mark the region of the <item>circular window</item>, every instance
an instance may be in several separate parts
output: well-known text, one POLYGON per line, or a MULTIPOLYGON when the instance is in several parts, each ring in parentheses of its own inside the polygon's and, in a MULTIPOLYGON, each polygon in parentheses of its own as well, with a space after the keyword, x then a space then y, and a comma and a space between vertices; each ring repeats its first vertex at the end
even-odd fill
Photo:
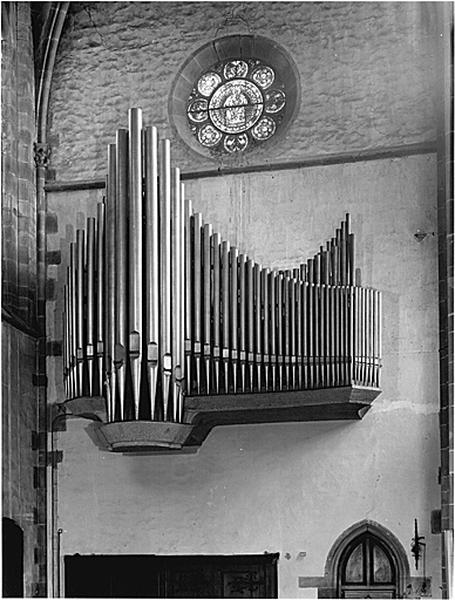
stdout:
POLYGON ((272 139, 277 139, 285 130, 295 113, 298 104, 299 90, 297 71, 292 60, 280 46, 260 36, 237 35, 222 38, 202 47, 185 63, 174 84, 170 100, 170 111, 171 119, 181 138, 198 153, 215 158, 238 155, 263 146, 272 139))
POLYGON ((258 59, 251 58, 220 61, 199 77, 188 98, 187 113, 190 128, 193 134, 201 145, 218 153, 231 153, 242 152, 271 138, 280 126, 286 108, 286 93, 284 84, 273 68, 258 59))

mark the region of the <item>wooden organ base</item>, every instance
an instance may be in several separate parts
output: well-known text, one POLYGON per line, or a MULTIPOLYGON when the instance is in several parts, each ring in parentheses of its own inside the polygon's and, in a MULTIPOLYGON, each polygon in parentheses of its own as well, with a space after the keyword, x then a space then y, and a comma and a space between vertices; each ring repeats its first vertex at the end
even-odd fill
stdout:
POLYGON ((362 419, 381 389, 356 386, 344 386, 335 388, 246 394, 190 396, 185 398, 185 410, 182 423, 142 420, 115 422, 107 423, 105 400, 101 397, 81 397, 64 402, 64 408, 73 415, 93 419, 96 423, 96 430, 100 448, 116 452, 138 452, 193 451, 200 447, 215 426, 247 424, 355 420, 362 419))

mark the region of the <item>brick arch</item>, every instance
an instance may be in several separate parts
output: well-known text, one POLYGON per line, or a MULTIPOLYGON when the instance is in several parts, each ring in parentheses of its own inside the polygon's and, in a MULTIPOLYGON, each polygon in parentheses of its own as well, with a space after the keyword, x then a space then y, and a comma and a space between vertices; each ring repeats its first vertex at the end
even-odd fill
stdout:
POLYGON ((378 538, 388 548, 393 560, 397 575, 398 597, 403 597, 410 582, 410 573, 409 564, 405 550, 399 540, 390 530, 378 523, 372 520, 366 519, 354 524, 347 529, 336 539, 327 556, 325 567, 325 579, 328 583, 331 595, 326 597, 336 597, 337 589, 337 581, 339 564, 345 550, 351 543, 355 539, 365 533, 369 533, 378 538))

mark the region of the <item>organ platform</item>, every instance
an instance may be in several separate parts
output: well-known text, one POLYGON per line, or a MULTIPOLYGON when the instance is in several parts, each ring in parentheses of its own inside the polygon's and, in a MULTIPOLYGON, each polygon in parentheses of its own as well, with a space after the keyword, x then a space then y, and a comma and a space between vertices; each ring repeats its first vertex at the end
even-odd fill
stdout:
POLYGON ((141 109, 130 109, 128 129, 118 129, 115 144, 109 145, 106 196, 97 206, 97 218, 88 218, 86 230, 77 229, 75 241, 70 243, 69 262, 64 290, 63 357, 67 412, 90 417, 98 422, 97 434, 101 445, 113 451, 129 452, 190 449, 200 445, 214 426, 229 424, 361 419, 380 390, 381 348, 381 292, 360 285, 360 272, 355 267, 355 240, 349 214, 315 255, 292 269, 278 270, 263 266, 224 239, 188 203, 178 167, 171 166, 170 140, 159 140, 156 128, 143 126, 141 109))

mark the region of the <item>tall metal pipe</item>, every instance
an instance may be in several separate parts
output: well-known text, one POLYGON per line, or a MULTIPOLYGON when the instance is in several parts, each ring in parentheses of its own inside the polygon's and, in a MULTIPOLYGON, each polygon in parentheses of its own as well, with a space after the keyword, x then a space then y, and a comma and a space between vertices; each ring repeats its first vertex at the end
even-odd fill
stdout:
POLYGON ((171 175, 170 152, 170 142, 167 138, 160 141, 159 187, 160 235, 160 304, 161 308, 160 321, 160 333, 159 342, 161 365, 161 374, 163 409, 163 421, 168 420, 168 411, 171 375, 172 375, 171 320, 171 175))
POLYGON ((67 400, 70 396, 69 389, 69 374, 68 353, 67 349, 68 339, 67 324, 68 326, 68 312, 67 308, 68 298, 67 286, 66 283, 63 287, 63 291, 64 301, 63 305, 62 328, 63 337, 62 352, 63 367, 64 383, 65 397, 67 400))
POLYGON ((229 273, 230 269, 229 258, 230 245, 228 241, 223 241, 221 245, 221 291, 222 313, 222 359, 224 370, 224 385, 225 393, 228 393, 229 389, 229 371, 230 349, 230 336, 229 315, 230 311, 229 292, 229 273))
POLYGON ((203 350, 205 367, 204 372, 204 386, 206 394, 210 394, 211 386, 211 319, 212 315, 211 296, 211 273, 212 269, 211 260, 211 248, 212 224, 204 224, 203 231, 203 250, 202 254, 203 258, 202 272, 203 288, 203 350))
POLYGON ((365 321, 364 296, 364 292, 363 288, 359 288, 359 305, 360 303, 359 312, 360 313, 359 328, 360 345, 359 352, 360 355, 359 360, 360 367, 359 382, 362 386, 364 382, 364 376, 365 352, 364 348, 365 340, 365 321))
POLYGON ((104 312, 105 308, 104 294, 105 290, 105 204, 104 201, 97 204, 97 231, 96 254, 96 296, 97 306, 96 321, 97 325, 96 346, 98 374, 98 392, 101 397, 103 395, 104 373, 104 366, 105 322, 104 312))
POLYGON ((186 247, 185 206, 185 186, 182 182, 180 185, 180 241, 180 280, 180 328, 181 334, 179 349, 179 363, 181 371, 181 379, 179 387, 178 408, 178 421, 183 422, 184 401, 185 387, 185 340, 184 335, 186 330, 185 293, 186 295, 185 284, 185 255, 186 247))
POLYGON ((283 358, 285 375, 286 389, 290 390, 290 331, 291 327, 290 316, 290 292, 289 285, 290 281, 288 277, 283 277, 283 307, 284 311, 283 320, 283 358))
POLYGON ((367 288, 368 306, 367 310, 368 314, 368 380, 368 386, 373 386, 374 360, 374 312, 373 291, 370 287, 368 290, 367 288))
POLYGON ((172 414, 174 423, 179 420, 180 406, 182 399, 182 387, 183 363, 181 363, 183 340, 182 328, 184 324, 182 317, 182 295, 183 281, 182 246, 184 242, 181 226, 182 217, 180 170, 175 167, 172 171, 171 206, 171 244, 172 254, 171 258, 172 278, 172 292, 171 303, 172 325, 171 331, 172 335, 172 363, 173 367, 172 380, 172 414))
POLYGON ((156 419, 157 405, 157 390, 159 359, 159 306, 160 302, 159 291, 159 247, 158 240, 159 236, 158 161, 158 135, 156 127, 147 127, 144 132, 145 188, 145 220, 146 224, 145 235, 145 288, 146 292, 145 339, 147 346, 147 368, 149 403, 151 420, 156 419))
POLYGON ((243 254, 239 254, 239 269, 238 273, 239 279, 239 333, 238 337, 239 341, 239 357, 240 367, 241 391, 245 393, 246 385, 246 375, 245 371, 246 365, 246 256, 243 254))
POLYGON ((295 344, 296 366, 296 377, 294 385, 295 389, 302 389, 303 369, 303 359, 302 320, 302 283, 300 280, 296 282, 295 299, 295 344))
POLYGON ((321 323, 320 306, 320 287, 318 284, 314 283, 312 287, 313 297, 313 334, 314 332, 313 353, 314 358, 313 361, 313 368, 316 388, 321 386, 321 363, 320 334, 321 323))
MULTIPOLYGON (((117 300, 116 296, 117 282, 116 277, 118 250, 116 243, 116 163, 116 144, 111 144, 108 148, 108 168, 107 191, 106 220, 106 253, 107 291, 105 295, 106 305, 106 346, 105 351, 107 407, 108 421, 114 421, 116 417, 116 402, 117 398, 116 371, 114 367, 115 342, 117 337, 116 316, 117 300)), ((123 420, 122 406, 120 408, 119 420, 123 420)))
POLYGON ((341 285, 346 285, 348 273, 347 272, 347 224, 345 221, 341 223, 340 236, 340 281, 341 285))
POLYGON ((193 306, 193 313, 194 331, 193 336, 194 344, 193 348, 195 365, 196 393, 201 394, 201 334, 202 292, 202 272, 201 255, 202 233, 202 218, 200 213, 195 213, 192 217, 193 239, 193 297, 194 301, 193 306))
POLYGON ((265 392, 269 391, 269 351, 270 337, 269 320, 270 316, 269 295, 269 285, 270 269, 266 267, 267 268, 262 269, 261 276, 261 289, 263 308, 263 350, 264 378, 265 392))
POLYGON ((292 278, 289 283, 289 300, 290 308, 289 312, 290 322, 289 330, 290 340, 290 386, 288 383, 288 389, 296 389, 296 328, 297 324, 296 311, 296 287, 297 281, 292 278))
POLYGON ((88 392, 89 396, 93 396, 94 390, 94 369, 95 347, 94 343, 95 333, 95 327, 94 327, 96 311, 95 300, 95 218, 87 218, 87 257, 86 261, 87 275, 87 323, 86 346, 86 353, 88 373, 88 392))
POLYGON ((277 364, 276 347, 277 334, 276 329, 276 289, 277 285, 276 283, 277 275, 275 271, 271 271, 269 277, 269 291, 270 313, 270 322, 269 345, 269 351, 271 371, 271 377, 272 391, 276 391, 277 364))
MULTIPOLYGON (((308 310, 307 317, 307 324, 308 332, 307 336, 308 342, 308 383, 310 388, 314 388, 315 376, 314 374, 315 370, 314 360, 315 362, 314 337, 314 295, 313 290, 314 284, 309 281, 307 288, 307 306, 308 310)), ((309 271, 309 279, 312 278, 309 271)))
POLYGON ((307 291, 308 283, 303 280, 301 287, 301 320, 300 338, 301 336, 302 346, 301 350, 302 358, 301 360, 302 364, 301 389, 308 389, 309 385, 308 366, 308 326, 307 301, 308 295, 307 291))
POLYGON ((252 259, 248 259, 246 263, 246 290, 247 298, 246 296, 247 314, 247 341, 246 345, 247 349, 247 361, 249 377, 249 389, 252 393, 254 385, 254 296, 253 273, 253 268, 254 264, 252 259))
POLYGON ((357 384, 359 383, 359 342, 360 314, 359 289, 356 285, 354 288, 353 286, 354 298, 354 383, 357 384))
POLYGON ((129 304, 129 356, 132 384, 134 408, 134 419, 139 420, 142 357, 143 329, 142 295, 143 287, 143 230, 142 181, 142 111, 138 107, 129 110, 129 211, 128 228, 129 238, 128 243, 129 257, 129 294, 128 298, 129 304))
POLYGON ((230 327, 231 329, 230 336, 232 374, 232 383, 233 393, 237 393, 237 379, 238 357, 238 303, 238 269, 239 253, 237 247, 232 247, 230 253, 230 270, 231 274, 230 283, 230 327))
POLYGON ((349 351, 349 383, 351 386, 354 382, 355 376, 354 368, 355 370, 355 360, 354 356, 355 348, 355 322, 354 324, 355 316, 355 289, 352 285, 348 287, 349 307, 349 331, 348 335, 349 351))
POLYGON ((129 297, 128 286, 131 273, 131 264, 128 265, 128 246, 131 233, 127 226, 129 215, 128 157, 129 147, 129 138, 127 129, 119 129, 116 133, 115 173, 112 182, 114 186, 113 202, 115 203, 115 219, 114 242, 116 255, 115 274, 115 333, 113 358, 115 370, 115 378, 118 385, 119 414, 121 420, 125 420, 125 403, 126 385, 128 334, 128 305, 129 297))
POLYGON ((313 259, 312 261, 313 267, 313 283, 318 284, 320 281, 320 255, 316 254, 313 259))
POLYGON ((67 311, 68 317, 68 352, 70 389, 69 397, 73 398, 73 397, 77 396, 77 386, 75 374, 76 344, 75 331, 74 327, 75 323, 75 298, 73 268, 74 257, 73 242, 70 245, 70 265, 67 269, 68 293, 68 307, 67 311))
POLYGON ((275 280, 276 285, 275 292, 275 301, 276 303, 275 308, 276 330, 276 355, 277 371, 278 389, 283 390, 283 367, 284 353, 283 308, 283 274, 278 273, 275 280))
POLYGON ((263 293, 261 283, 261 273, 262 269, 259 264, 255 264, 253 271, 254 300, 255 304, 255 351, 256 375, 257 391, 261 391, 262 385, 262 354, 263 350, 262 345, 262 332, 263 328, 262 321, 262 317, 264 309, 263 307, 264 303, 263 293))
POLYGON ((325 343, 326 341, 326 307, 325 286, 322 282, 318 287, 319 307, 319 316, 320 314, 319 323, 319 366, 321 386, 325 388, 327 384, 326 373, 327 362, 326 357, 327 352, 325 343))
POLYGON ((77 256, 76 277, 76 287, 77 325, 76 329, 77 345, 76 357, 77 359, 77 370, 79 395, 83 395, 85 390, 84 387, 84 361, 85 357, 84 344, 84 272, 85 246, 85 231, 80 229, 76 233, 76 252, 77 256))
POLYGON ((185 345, 186 367, 186 390, 187 394, 192 394, 192 380, 193 376, 192 365, 192 337, 193 319, 192 315, 193 303, 193 232, 191 214, 192 216, 192 208, 190 200, 185 202, 185 345))
POLYGON ((213 284, 212 289, 212 298, 211 302, 213 307, 213 348, 214 370, 214 378, 215 392, 219 394, 220 388, 220 305, 221 301, 220 290, 220 253, 221 237, 219 233, 214 233, 212 237, 213 270, 212 277, 213 284))

